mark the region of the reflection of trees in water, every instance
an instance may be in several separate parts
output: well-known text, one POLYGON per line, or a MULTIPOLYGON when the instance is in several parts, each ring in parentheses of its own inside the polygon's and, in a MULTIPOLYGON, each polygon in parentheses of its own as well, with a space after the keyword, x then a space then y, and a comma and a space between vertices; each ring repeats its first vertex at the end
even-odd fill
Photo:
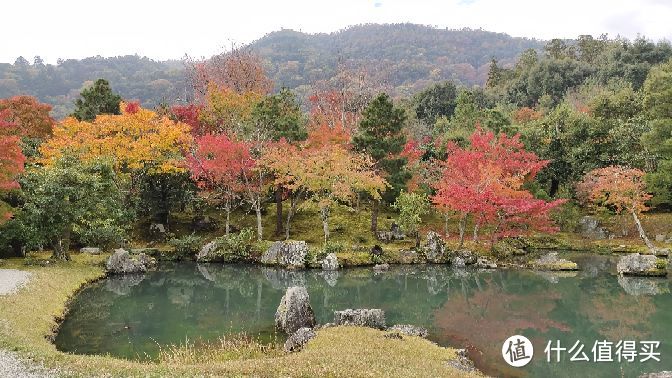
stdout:
MULTIPOLYGON (((492 370, 485 373, 509 376, 517 376, 520 372, 501 363, 501 342, 519 330, 534 330, 543 333, 553 329, 570 331, 569 325, 551 318, 550 314, 557 306, 556 301, 562 297, 561 293, 542 281, 540 286, 534 275, 529 274, 530 282, 512 280, 507 283, 508 273, 499 271, 488 274, 461 271, 450 282, 453 288, 443 307, 434 311, 434 325, 438 332, 435 336, 445 344, 473 346, 486 356, 487 364, 492 370)), ((473 354, 471 358, 482 359, 483 355, 473 354)))

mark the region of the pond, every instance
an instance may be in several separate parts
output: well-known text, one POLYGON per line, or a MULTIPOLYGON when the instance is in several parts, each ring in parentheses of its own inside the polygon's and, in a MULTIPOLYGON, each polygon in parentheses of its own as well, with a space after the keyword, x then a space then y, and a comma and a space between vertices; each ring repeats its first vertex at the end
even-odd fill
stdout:
MULTIPOLYGON (((161 346, 183 343, 187 340, 214 340, 224 334, 244 332, 270 342, 282 340, 282 336, 274 334, 273 316, 286 287, 297 285, 307 286, 319 324, 333 321, 333 311, 349 308, 383 308, 389 325, 400 323, 419 325, 430 329, 430 339, 444 346, 466 347, 479 368, 488 374, 503 376, 636 376, 643 372, 672 370, 672 300, 668 279, 624 278, 615 276, 615 257, 584 255, 573 257, 583 269, 579 272, 553 273, 512 270, 479 271, 455 269, 442 265, 393 266, 389 272, 377 274, 366 268, 347 269, 338 272, 306 271, 288 271, 264 267, 186 263, 161 265, 157 271, 138 276, 111 277, 90 285, 75 297, 55 341, 58 350, 83 354, 108 354, 123 358, 144 360, 155 358, 161 346), (549 340, 558 340, 568 351, 577 340, 584 345, 583 352, 593 361, 593 343, 604 340, 616 343, 621 340, 660 341, 660 361, 634 362, 569 362, 570 355, 563 353, 561 362, 547 362, 544 350, 549 340), (509 367, 502 358, 502 344, 510 335, 522 334, 532 341, 535 350, 533 361, 523 368, 509 367)), ((611 355, 616 359, 614 344, 611 355)))

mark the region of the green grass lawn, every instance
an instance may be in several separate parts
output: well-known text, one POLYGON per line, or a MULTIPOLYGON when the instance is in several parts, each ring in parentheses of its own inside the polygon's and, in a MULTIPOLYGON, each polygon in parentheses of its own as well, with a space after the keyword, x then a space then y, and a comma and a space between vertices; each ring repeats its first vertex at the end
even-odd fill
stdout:
POLYGON ((293 376, 301 377, 324 376, 358 377, 363 376, 389 376, 464 377, 477 375, 457 370, 447 365, 446 361, 456 358, 455 350, 438 346, 426 340, 415 337, 405 337, 401 340, 384 338, 384 332, 371 329, 348 327, 329 328, 318 331, 318 336, 308 344, 304 351, 292 354, 285 354, 276 350, 269 353, 237 354, 227 350, 202 351, 211 357, 207 362, 197 358, 184 358, 177 356, 164 363, 143 363, 118 359, 108 356, 89 356, 68 354, 57 351, 50 339, 60 319, 64 316, 68 300, 84 285, 103 276, 103 263, 106 256, 93 256, 74 254, 72 262, 43 264, 48 254, 40 253, 29 259, 35 265, 27 265, 24 259, 6 259, 1 267, 26 270, 32 273, 30 283, 15 294, 0 297, 0 348, 16 351, 25 358, 41 362, 47 367, 57 369, 64 376, 293 376))

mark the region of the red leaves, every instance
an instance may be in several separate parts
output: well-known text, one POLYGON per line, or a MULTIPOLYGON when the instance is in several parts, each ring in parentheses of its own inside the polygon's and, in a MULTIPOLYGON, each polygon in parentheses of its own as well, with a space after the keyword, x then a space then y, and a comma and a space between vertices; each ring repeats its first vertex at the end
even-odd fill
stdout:
POLYGON ((559 200, 548 202, 536 198, 522 186, 525 182, 533 179, 536 175, 548 162, 540 159, 532 152, 525 151, 518 136, 510 137, 502 134, 497 137, 491 132, 484 132, 479 128, 470 138, 470 148, 461 148, 454 144, 448 146, 448 156, 442 164, 442 176, 435 186, 437 193, 432 199, 436 205, 446 210, 459 212, 463 215, 473 214, 477 223, 494 226, 493 237, 513 236, 529 230, 550 231, 555 230, 549 218, 549 211, 565 201, 559 200))
POLYGON ((33 137, 34 138, 45 138, 51 135, 55 120, 49 114, 52 108, 51 105, 40 103, 33 97, 29 96, 16 96, 6 99, 0 99, 0 114, 1 112, 0 121, 3 120, 14 125, 13 131, 13 135, 33 137))
POLYGON ((226 198, 231 199, 244 189, 244 176, 249 174, 256 164, 250 154, 250 145, 232 140, 224 134, 218 135, 209 134, 196 139, 195 149, 192 154, 187 157, 187 163, 193 177, 202 188, 209 190, 217 190, 226 198))
POLYGON ((138 102, 127 102, 125 108, 125 112, 129 114, 134 114, 138 112, 140 108, 140 106, 138 102))
POLYGON ((172 117, 176 120, 187 124, 191 126, 192 131, 192 135, 197 136, 201 136, 207 134, 208 131, 205 126, 200 121, 199 117, 202 109, 202 107, 194 104, 190 104, 188 105, 175 105, 171 107, 172 117))
MULTIPOLYGON (((9 190, 19 188, 16 178, 24 169, 25 157, 21 150, 19 137, 14 136, 16 127, 15 125, 4 120, 8 116, 9 110, 0 111, 0 190, 9 190)), ((11 214, 0 211, 0 223, 8 218, 11 214)))

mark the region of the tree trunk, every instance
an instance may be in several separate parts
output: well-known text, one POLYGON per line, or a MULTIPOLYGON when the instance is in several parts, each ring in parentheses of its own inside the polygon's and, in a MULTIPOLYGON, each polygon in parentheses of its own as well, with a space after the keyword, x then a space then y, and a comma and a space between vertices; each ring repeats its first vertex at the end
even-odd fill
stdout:
POLYGON ((290 207, 287 214, 287 218, 285 228, 285 236, 286 240, 289 240, 290 236, 290 223, 296 211, 296 207, 298 202, 298 193, 290 193, 290 207))
POLYGON ((324 238, 325 245, 327 243, 329 236, 328 218, 329 216, 329 208, 327 207, 322 207, 320 210, 321 218, 323 226, 324 238))
POLYGON ((282 188, 279 184, 275 191, 276 213, 276 226, 275 235, 278 236, 282 235, 283 231, 283 213, 282 192, 282 188))
POLYGON ((465 230, 466 229, 466 225, 467 215, 469 214, 463 213, 461 217, 459 223, 459 249, 463 246, 465 230))
POLYGON ((257 238, 258 240, 262 240, 263 236, 262 221, 261 207, 262 206, 259 205, 255 206, 255 210, 257 223, 257 238))
POLYGON ((649 239, 645 233, 640 221, 635 211, 631 212, 638 230, 640 237, 645 243, 647 247, 651 250, 655 250, 655 246, 653 244, 649 239))
POLYGON ((448 213, 444 213, 444 236, 447 237, 449 236, 448 226, 449 224, 449 217, 448 213))
POLYGON ((373 202, 372 206, 371 225, 371 231, 375 234, 377 231, 378 221, 379 205, 380 201, 374 199, 373 202))
POLYGON ((231 205, 227 202, 225 205, 225 234, 228 235, 229 235, 230 231, 230 221, 231 205))
POLYGON ((420 248, 420 241, 421 243, 420 232, 418 231, 415 232, 415 236, 416 246, 415 244, 416 249, 420 248))
POLYGON ((559 188, 559 180, 554 178, 552 179, 551 180, 551 185, 549 191, 549 195, 550 197, 554 197, 557 192, 559 188))
POLYGON ((477 221, 474 226, 473 235, 473 241, 477 241, 478 240, 479 222, 477 221))
POLYGON ((70 242, 70 236, 71 232, 68 228, 61 236, 61 237, 53 241, 52 244, 53 251, 52 258, 61 260, 66 261, 70 260, 69 248, 70 242))

